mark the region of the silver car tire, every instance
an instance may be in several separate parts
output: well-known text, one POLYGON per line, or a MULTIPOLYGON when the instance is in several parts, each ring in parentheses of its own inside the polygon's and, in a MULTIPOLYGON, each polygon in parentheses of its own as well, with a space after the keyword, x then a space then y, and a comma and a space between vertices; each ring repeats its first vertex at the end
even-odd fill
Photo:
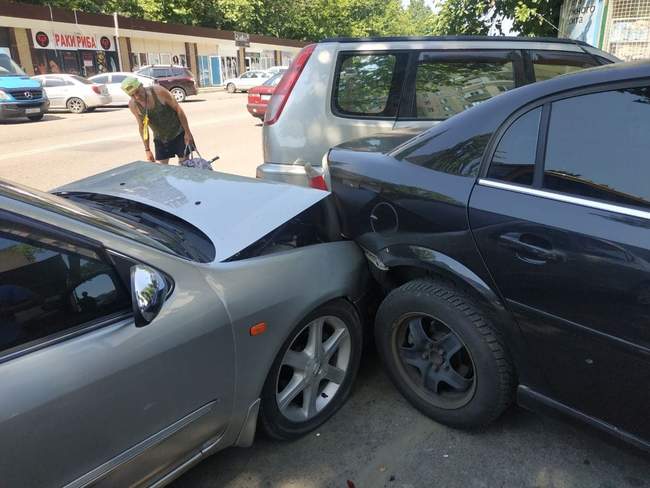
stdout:
POLYGON ((184 89, 179 87, 175 87, 171 89, 171 93, 174 97, 176 101, 176 102, 181 103, 185 101, 187 95, 184 89))
POLYGON ((68 100, 66 104, 67 109, 71 112, 76 114, 80 114, 86 112, 87 108, 86 104, 79 98, 74 97, 68 100))
POLYGON ((229 94, 230 92, 231 94, 236 92, 236 87, 234 83, 228 83, 227 87, 226 88, 229 94))
POLYGON ((268 436, 275 439, 288 440, 300 437, 317 428, 336 412, 347 400, 358 371, 363 344, 361 323, 354 307, 345 300, 336 300, 320 307, 297 325, 289 335, 278 354, 264 385, 260 413, 260 425, 268 436))

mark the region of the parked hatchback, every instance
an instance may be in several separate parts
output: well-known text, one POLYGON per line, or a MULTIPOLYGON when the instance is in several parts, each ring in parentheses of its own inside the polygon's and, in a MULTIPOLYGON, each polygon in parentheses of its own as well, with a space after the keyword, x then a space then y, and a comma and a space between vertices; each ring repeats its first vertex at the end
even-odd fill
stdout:
POLYGON ((77 75, 61 74, 49 74, 33 77, 40 81, 50 101, 50 109, 66 109, 71 112, 77 114, 94 111, 96 108, 109 105, 112 101, 107 88, 105 85, 95 83, 87 79, 77 75))
POLYGON ((235 78, 226 79, 223 83, 226 90, 230 93, 234 93, 238 91, 246 91, 263 83, 267 80, 276 75, 277 74, 267 71, 255 70, 253 71, 248 71, 235 78))
POLYGON ((318 427, 341 406, 351 391, 362 349, 361 315, 367 267, 356 243, 342 240, 327 218, 330 193, 201 170, 137 162, 79 181, 48 194, 0 181, 0 450, 2 487, 87 486, 116 487, 162 486, 202 459, 225 447, 251 445, 258 425, 274 438, 293 439, 318 427))
POLYGON ((645 449, 650 449, 650 388, 650 165, 650 62, 602 67, 520 88, 458 115, 395 148, 381 135, 341 146, 330 151, 327 173, 343 217, 343 233, 357 241, 365 250, 374 275, 387 294, 376 315, 375 338, 386 369, 401 392, 416 407, 434 420, 457 427, 483 426, 498 417, 512 401, 537 411, 557 411, 645 449))
POLYGON ((192 73, 188 68, 181 66, 173 66, 154 65, 141 68, 135 72, 138 75, 154 78, 159 84, 168 89, 179 103, 185 101, 188 96, 196 95, 198 91, 195 79, 192 73))
POLYGON ((276 91, 267 111, 263 133, 264 164, 258 168, 257 176, 305 184, 304 162, 320 167, 322 157, 329 148, 345 141, 383 131, 406 128, 423 130, 451 116, 512 88, 577 70, 613 62, 616 58, 586 44, 573 40, 496 37, 431 37, 421 38, 331 39, 307 46, 297 56, 276 91))

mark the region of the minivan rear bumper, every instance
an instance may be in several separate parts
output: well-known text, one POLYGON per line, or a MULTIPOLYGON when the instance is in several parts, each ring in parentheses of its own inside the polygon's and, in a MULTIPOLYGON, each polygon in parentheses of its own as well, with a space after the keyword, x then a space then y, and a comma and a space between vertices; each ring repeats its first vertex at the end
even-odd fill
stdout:
POLYGON ((256 177, 260 179, 276 181, 303 186, 309 186, 309 182, 303 165, 293 164, 264 163, 256 168, 256 177))

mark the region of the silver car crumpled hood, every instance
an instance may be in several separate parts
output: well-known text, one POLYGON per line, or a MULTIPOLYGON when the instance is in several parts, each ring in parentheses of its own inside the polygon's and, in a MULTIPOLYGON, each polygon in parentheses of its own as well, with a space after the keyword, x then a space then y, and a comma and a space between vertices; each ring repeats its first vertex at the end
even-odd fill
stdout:
POLYGON ((216 249, 215 261, 222 261, 236 254, 300 213, 328 196, 329 192, 302 187, 209 171, 147 162, 134 162, 57 188, 52 192, 85 192, 115 196, 135 201, 170 213, 192 224, 209 236, 216 249))

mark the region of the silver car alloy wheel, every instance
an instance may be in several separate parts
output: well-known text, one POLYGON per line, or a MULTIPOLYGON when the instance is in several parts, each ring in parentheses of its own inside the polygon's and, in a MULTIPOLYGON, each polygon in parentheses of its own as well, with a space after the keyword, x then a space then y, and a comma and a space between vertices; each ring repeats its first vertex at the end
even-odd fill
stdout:
POLYGON ((293 422, 304 422, 312 419, 326 407, 334 397, 347 376, 348 367, 350 363, 352 346, 350 334, 345 323, 337 317, 324 315, 307 324, 295 338, 283 357, 276 381, 276 399, 279 410, 284 417, 293 422))
POLYGON ((73 98, 68 101, 68 107, 71 112, 76 113, 82 113, 84 110, 84 105, 83 101, 77 98, 73 98))

